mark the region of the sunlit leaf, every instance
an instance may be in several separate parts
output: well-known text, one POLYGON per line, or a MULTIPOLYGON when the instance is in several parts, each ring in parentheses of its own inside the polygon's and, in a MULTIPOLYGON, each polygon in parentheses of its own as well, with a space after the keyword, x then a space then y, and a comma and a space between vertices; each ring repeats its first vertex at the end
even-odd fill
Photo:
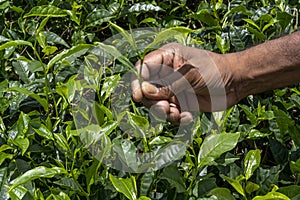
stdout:
POLYGON ((21 40, 15 40, 13 41, 9 41, 1 45, 0 46, 0 51, 7 48, 12 47, 14 47, 20 45, 24 45, 28 46, 33 47, 32 45, 33 44, 27 41, 21 40))
POLYGON ((74 57, 78 57, 84 54, 88 51, 91 46, 90 44, 80 44, 78 45, 71 48, 72 49, 65 50, 57 55, 51 59, 47 65, 47 72, 55 63, 64 59, 66 59, 73 56, 74 57))
POLYGON ((257 149, 258 150, 250 150, 247 154, 244 159, 244 172, 246 180, 248 180, 253 174, 255 170, 259 167, 261 158, 260 153, 261 152, 257 149))
POLYGON ((198 167, 200 167, 208 164, 216 159, 224 153, 233 149, 236 145, 238 141, 240 135, 237 133, 228 133, 224 134, 216 134, 206 137, 201 146, 199 155, 198 156, 198 167))
POLYGON ((224 176, 225 180, 239 193, 244 197, 246 197, 245 191, 244 190, 242 184, 241 184, 239 179, 242 179, 242 177, 238 177, 235 179, 233 179, 229 177, 224 176))
POLYGON ((67 15, 65 11, 55 6, 51 5, 44 5, 42 6, 37 6, 32 8, 24 17, 40 16, 49 17, 65 17, 67 15))
POLYGON ((132 200, 136 200, 137 198, 137 191, 135 178, 132 175, 131 177, 126 179, 120 178, 118 178, 110 174, 109 173, 109 178, 116 190, 121 193, 125 195, 128 199, 132 200))
POLYGON ((11 184, 12 184, 9 189, 9 191, 11 191, 18 186, 25 183, 38 178, 51 178, 56 175, 59 174, 65 173, 65 170, 61 168, 57 167, 48 168, 43 166, 39 166, 39 167, 34 168, 26 172, 12 181, 11 184))

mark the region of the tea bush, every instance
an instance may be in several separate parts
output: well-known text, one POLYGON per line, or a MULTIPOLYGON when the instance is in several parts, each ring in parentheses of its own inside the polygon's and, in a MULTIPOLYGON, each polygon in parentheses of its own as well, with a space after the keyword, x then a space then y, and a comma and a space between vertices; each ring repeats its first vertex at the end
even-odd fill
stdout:
POLYGON ((179 127, 163 122, 149 129, 149 117, 144 107, 129 100, 130 104, 125 111, 119 106, 113 92, 119 89, 123 75, 130 71, 138 59, 142 59, 146 53, 164 43, 175 41, 188 45, 220 53, 226 53, 240 51, 255 45, 296 31, 299 26, 300 1, 274 0, 191 1, 183 0, 170 1, 78 0, 59 1, 29 0, 22 1, 0 0, 0 178, 0 196, 2 200, 51 199, 187 199, 191 200, 210 199, 300 199, 299 177, 300 173, 300 118, 300 90, 298 85, 250 96, 226 111, 219 117, 218 113, 200 113, 192 129, 193 139, 180 155, 176 158, 176 152, 171 153, 175 161, 157 170, 144 170, 141 174, 133 169, 139 167, 151 169, 151 165, 143 165, 135 161, 134 154, 138 151, 151 151, 164 149, 176 136, 179 127), (110 156, 116 156, 120 165, 125 164, 130 170, 118 170, 106 163, 110 156), (88 124, 80 124, 77 119, 81 119, 88 124), (133 136, 127 133, 127 129, 133 130, 133 136), (75 98, 84 96, 86 99, 75 98), (116 109, 119 115, 115 116, 116 109))

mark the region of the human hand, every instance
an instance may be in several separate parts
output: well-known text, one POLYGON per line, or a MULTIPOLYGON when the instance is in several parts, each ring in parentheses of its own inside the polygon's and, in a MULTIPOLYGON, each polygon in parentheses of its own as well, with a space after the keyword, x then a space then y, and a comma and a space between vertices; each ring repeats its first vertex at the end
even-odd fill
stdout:
POLYGON ((161 117, 166 117, 167 120, 174 124, 187 123, 191 122, 192 118, 191 112, 196 111, 207 112, 224 110, 229 107, 235 104, 246 95, 242 92, 242 79, 237 66, 237 58, 231 54, 222 55, 199 49, 188 47, 175 43, 170 43, 146 55, 142 63, 139 61, 136 65, 137 72, 141 74, 142 84, 135 75, 131 83, 133 98, 136 102, 141 102, 147 107, 151 108, 155 114, 161 117))

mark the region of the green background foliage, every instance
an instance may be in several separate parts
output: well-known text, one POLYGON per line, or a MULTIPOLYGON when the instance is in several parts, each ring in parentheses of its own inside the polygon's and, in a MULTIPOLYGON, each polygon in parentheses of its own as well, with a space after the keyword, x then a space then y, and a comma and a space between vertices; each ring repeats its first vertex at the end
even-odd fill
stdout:
MULTIPOLYGON (((86 145, 97 141, 97 135, 92 135, 84 144, 75 128, 72 109, 72 101, 77 87, 85 87, 76 81, 77 72, 83 62, 90 59, 88 53, 94 45, 106 50, 110 48, 101 42, 119 33, 125 37, 127 44, 118 43, 119 47, 129 45, 129 50, 120 59, 112 58, 109 67, 96 71, 91 71, 89 81, 96 81, 98 101, 95 105, 96 118, 100 125, 99 131, 105 135, 106 143, 102 144, 108 150, 113 146, 124 153, 120 160, 126 160, 131 151, 136 151, 136 145, 141 142, 144 149, 155 147, 161 148, 171 141, 177 127, 167 124, 150 137, 133 141, 128 138, 124 144, 113 139, 127 136, 120 129, 121 120, 114 119, 111 109, 111 96, 121 75, 128 71, 143 54, 137 53, 136 44, 124 30, 131 30, 144 27, 164 28, 166 32, 156 36, 156 43, 168 42, 173 39, 186 45, 221 53, 226 53, 240 51, 255 45, 293 32, 298 28, 300 3, 296 0, 234 0, 190 1, 184 0, 168 1, 76 0, 60 1, 28 0, 22 1, 0 0, 0 175, 0 199, 5 200, 48 199, 137 199, 141 200, 154 199, 290 199, 300 199, 299 177, 300 173, 300 119, 300 92, 299 85, 292 86, 247 97, 238 104, 224 112, 224 117, 220 119, 212 113, 201 113, 196 127, 194 127, 195 137, 187 149, 183 158, 159 170, 139 174, 122 172, 106 166, 101 159, 96 159, 88 150, 86 145), (221 130, 209 120, 212 115, 217 124, 222 124, 221 130), (180 37, 170 34, 175 28, 180 37)), ((132 127, 148 124, 148 119, 142 115, 143 108, 140 104, 129 114, 132 127)))

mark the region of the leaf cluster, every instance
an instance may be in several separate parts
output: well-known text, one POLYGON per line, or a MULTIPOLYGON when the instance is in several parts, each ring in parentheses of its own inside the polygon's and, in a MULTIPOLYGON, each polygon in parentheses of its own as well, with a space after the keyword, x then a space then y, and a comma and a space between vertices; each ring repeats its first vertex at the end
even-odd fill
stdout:
POLYGON ((192 141, 180 151, 171 151, 170 156, 176 161, 156 171, 150 170, 145 173, 131 173, 115 169, 104 162, 113 155, 118 162, 134 171, 138 168, 151 169, 151 165, 138 162, 133 155, 137 152, 160 152, 176 138, 178 127, 164 122, 150 128, 151 117, 145 108, 129 99, 115 98, 114 92, 121 87, 120 81, 123 75, 132 70, 135 62, 147 53, 165 43, 175 41, 187 45, 220 53, 236 52, 265 41, 293 32, 298 28, 300 3, 296 1, 278 0, 234 0, 230 1, 216 0, 207 1, 171 0, 164 1, 84 0, 51 1, 37 0, 0 0, 0 200, 53 199, 141 199, 187 199, 191 200, 212 199, 300 199, 300 140, 298 135, 300 131, 300 89, 298 85, 247 97, 237 105, 221 113, 200 113, 192 129, 192 141), (118 99, 130 102, 125 111, 118 99), (84 103, 75 98, 83 94, 87 97, 84 103), (76 124, 76 119, 81 119, 84 124, 76 124), (137 32, 129 32, 139 28, 137 32))

